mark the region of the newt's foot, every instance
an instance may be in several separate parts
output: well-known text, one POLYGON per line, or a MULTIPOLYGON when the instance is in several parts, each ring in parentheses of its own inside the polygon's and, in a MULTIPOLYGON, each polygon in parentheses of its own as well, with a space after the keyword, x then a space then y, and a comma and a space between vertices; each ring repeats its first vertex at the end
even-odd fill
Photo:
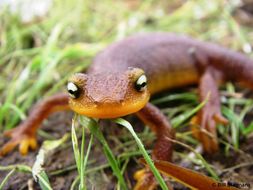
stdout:
MULTIPOLYGON (((147 168, 139 170, 134 174, 134 178, 137 182, 134 188, 134 190, 152 190, 157 189, 158 185, 158 184, 153 174, 149 169, 150 168, 147 168)), ((168 183, 167 182, 168 187, 170 187, 172 186, 168 183)), ((172 189, 171 187, 170 189, 172 189)))
POLYGON ((27 130, 27 127, 25 127, 22 125, 20 126, 15 128, 4 132, 4 136, 11 138, 7 143, 3 145, 3 146, 0 150, 0 156, 3 156, 7 154, 13 150, 16 146, 19 146, 19 151, 22 155, 26 155, 28 152, 29 148, 34 149, 32 150, 36 149, 37 145, 37 142, 35 134, 31 133, 31 131, 27 130))
POLYGON ((147 168, 139 170, 136 172, 135 171, 134 177, 137 182, 134 188, 134 190, 152 190, 156 188, 158 184, 157 183, 151 171, 147 168))
POLYGON ((218 109, 207 104, 199 113, 198 115, 194 117, 191 121, 193 134, 198 140, 202 142, 204 150, 208 153, 212 153, 218 151, 219 147, 218 148, 218 143, 216 130, 216 126, 217 124, 221 124, 225 125, 228 124, 228 120, 221 115, 220 110, 216 110, 218 109))

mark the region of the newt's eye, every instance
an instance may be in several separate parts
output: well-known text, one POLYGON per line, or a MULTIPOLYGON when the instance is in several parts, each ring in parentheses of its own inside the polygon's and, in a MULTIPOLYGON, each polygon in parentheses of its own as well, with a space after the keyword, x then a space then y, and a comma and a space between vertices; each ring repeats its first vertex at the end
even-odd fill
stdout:
POLYGON ((139 91, 140 91, 140 92, 145 90, 147 85, 147 77, 143 74, 136 80, 135 84, 135 88, 139 91))
POLYGON ((67 87, 68 93, 70 97, 75 99, 79 97, 80 95, 80 91, 77 85, 72 82, 68 82, 67 87))

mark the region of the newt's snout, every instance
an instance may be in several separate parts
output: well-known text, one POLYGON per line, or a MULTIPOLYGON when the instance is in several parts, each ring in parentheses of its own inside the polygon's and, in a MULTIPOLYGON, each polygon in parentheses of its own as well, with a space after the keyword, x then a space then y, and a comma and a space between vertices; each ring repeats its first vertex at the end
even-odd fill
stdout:
POLYGON ((87 74, 76 74, 71 77, 68 83, 67 88, 70 96, 69 101, 70 106, 72 110, 80 114, 96 118, 114 118, 124 116, 138 111, 143 108, 148 101, 150 96, 147 87, 147 79, 142 69, 132 68, 122 73, 117 72, 97 73, 91 75, 87 74))

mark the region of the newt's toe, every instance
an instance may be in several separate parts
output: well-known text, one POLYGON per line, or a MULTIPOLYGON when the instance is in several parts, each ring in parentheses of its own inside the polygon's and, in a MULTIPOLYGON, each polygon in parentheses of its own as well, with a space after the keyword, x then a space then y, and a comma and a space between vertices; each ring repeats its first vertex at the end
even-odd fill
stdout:
POLYGON ((7 137, 11 138, 12 134, 15 129, 15 128, 11 129, 10 129, 3 132, 3 135, 7 137))
POLYGON ((19 151, 21 154, 22 155, 27 155, 29 148, 33 149, 32 150, 36 149, 37 145, 37 142, 35 138, 30 138, 28 137, 22 140, 21 141, 19 147, 19 151))
POLYGON ((3 156, 7 154, 12 151, 13 151, 13 149, 19 145, 19 150, 21 154, 21 155, 25 155, 29 152, 28 151, 30 147, 32 150, 36 149, 37 145, 36 137, 35 134, 31 134, 30 131, 25 127, 21 126, 7 131, 4 134, 5 136, 10 137, 10 140, 5 144, 3 146, 0 150, 0 156, 3 156))
POLYGON ((18 141, 13 139, 14 140, 11 140, 5 144, 4 145, 0 150, 0 156, 4 156, 10 152, 17 146, 19 142, 18 141))
POLYGON ((217 123, 225 125, 227 125, 229 122, 227 119, 220 114, 216 114, 218 113, 214 114, 214 116, 213 117, 216 122, 217 123))
POLYGON ((157 185, 158 185, 152 173, 149 169, 140 169, 142 170, 138 170, 134 175, 135 180, 137 180, 137 182, 134 188, 134 190, 152 190, 156 189, 157 185))
POLYGON ((211 109, 206 109, 201 111, 198 115, 192 118, 191 123, 193 136, 199 140, 203 145, 204 150, 208 153, 212 153, 217 152, 219 148, 218 144, 216 128, 217 124, 221 124, 225 125, 228 124, 228 120, 221 115, 220 113, 216 113, 210 108, 211 109))
POLYGON ((199 122, 200 124, 199 118, 198 116, 194 116, 194 118, 193 116, 190 122, 190 123, 192 134, 196 139, 200 140, 200 135, 199 122))

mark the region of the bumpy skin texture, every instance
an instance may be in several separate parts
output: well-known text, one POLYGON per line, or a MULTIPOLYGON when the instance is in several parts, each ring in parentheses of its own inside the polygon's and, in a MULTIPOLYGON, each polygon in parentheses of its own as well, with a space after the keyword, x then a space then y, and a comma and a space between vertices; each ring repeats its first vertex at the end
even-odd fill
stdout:
MULTIPOLYGON (((227 124, 227 120, 221 116, 218 88, 217 85, 222 82, 227 80, 238 81, 252 88, 253 86, 253 62, 243 54, 232 51, 213 44, 192 39, 188 37, 165 33, 151 33, 136 35, 115 43, 111 45, 97 55, 86 74, 76 74, 69 80, 76 85, 80 91, 78 98, 70 98, 68 103, 66 94, 58 95, 45 100, 34 108, 27 120, 22 123, 19 127, 7 133, 8 136, 12 137, 11 141, 1 149, 0 154, 5 154, 12 150, 16 145, 20 144, 20 150, 22 154, 26 154, 29 147, 35 148, 35 132, 40 125, 43 119, 47 117, 51 112, 70 108, 78 113, 99 118, 110 118, 119 117, 137 112, 137 115, 155 131, 157 135, 157 143, 153 152, 153 158, 163 160, 171 160, 172 150, 172 143, 168 139, 174 137, 169 123, 164 115, 155 107, 148 103, 149 95, 171 88, 194 84, 199 84, 199 88, 200 100, 204 100, 208 94, 210 94, 209 101, 194 119, 194 123, 199 125, 196 131, 195 127, 195 135, 203 144, 205 151, 210 153, 217 150, 218 146, 215 127, 218 122, 227 124), (136 92, 134 86, 135 80, 144 72, 148 79, 148 88, 141 92, 136 92)), ((136 189, 153 189, 156 185, 149 171, 147 170, 136 175, 138 180, 136 189)))

